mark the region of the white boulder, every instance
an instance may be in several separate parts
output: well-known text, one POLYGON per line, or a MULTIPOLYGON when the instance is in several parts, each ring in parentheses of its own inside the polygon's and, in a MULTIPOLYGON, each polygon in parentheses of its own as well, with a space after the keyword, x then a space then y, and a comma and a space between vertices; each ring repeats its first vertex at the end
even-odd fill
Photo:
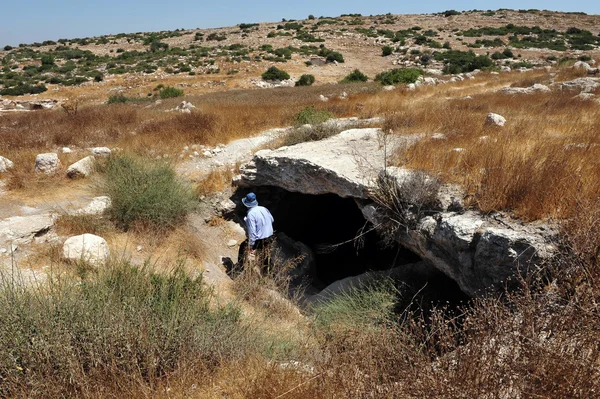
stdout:
POLYGON ((498 114, 493 113, 489 113, 486 118, 485 123, 486 125, 503 127, 506 123, 506 119, 502 116, 498 114))
POLYGON ((112 151, 107 147, 96 147, 90 149, 93 155, 101 157, 107 157, 111 155, 112 151))
POLYGON ((0 173, 4 173, 8 171, 10 169, 14 167, 14 163, 8 159, 2 156, 0 156, 0 173))
POLYGON ((67 176, 70 178, 88 177, 94 170, 95 160, 94 156, 88 156, 74 163, 68 167, 67 172, 67 176))
POLYGON ((46 153, 42 154, 39 154, 36 156, 34 172, 39 173, 51 174, 55 173, 60 165, 60 161, 57 153, 46 153))
POLYGON ((91 234, 85 234, 71 237, 66 240, 63 246, 63 256, 66 260, 73 261, 82 261, 97 266, 106 262, 110 255, 110 251, 107 242, 101 237, 91 234))
POLYGON ((106 196, 100 196, 92 199, 92 200, 88 205, 81 209, 76 212, 77 214, 90 215, 99 215, 105 212, 111 205, 111 201, 110 197, 106 196))
POLYGON ((593 68, 587 63, 582 61, 577 61, 573 66, 574 69, 582 69, 586 71, 588 71, 593 68))

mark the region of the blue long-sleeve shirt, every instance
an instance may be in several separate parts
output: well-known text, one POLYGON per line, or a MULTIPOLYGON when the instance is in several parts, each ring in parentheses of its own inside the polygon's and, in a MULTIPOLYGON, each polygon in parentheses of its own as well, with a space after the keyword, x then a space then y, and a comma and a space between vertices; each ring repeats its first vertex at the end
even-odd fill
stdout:
POLYGON ((244 218, 247 226, 249 245, 251 249, 254 249, 254 245, 257 240, 267 238, 273 235, 273 228, 272 224, 274 220, 271 214, 267 208, 260 206, 254 206, 249 209, 246 217, 244 218))

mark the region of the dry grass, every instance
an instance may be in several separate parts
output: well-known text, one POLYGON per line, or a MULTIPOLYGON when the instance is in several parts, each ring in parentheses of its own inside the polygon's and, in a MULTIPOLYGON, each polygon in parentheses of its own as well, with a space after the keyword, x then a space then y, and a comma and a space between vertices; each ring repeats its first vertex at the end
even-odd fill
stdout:
POLYGON ((195 191, 196 195, 200 197, 223 191, 227 188, 231 186, 231 182, 235 172, 228 168, 223 169, 215 169, 211 170, 209 174, 197 183, 196 182, 195 191))

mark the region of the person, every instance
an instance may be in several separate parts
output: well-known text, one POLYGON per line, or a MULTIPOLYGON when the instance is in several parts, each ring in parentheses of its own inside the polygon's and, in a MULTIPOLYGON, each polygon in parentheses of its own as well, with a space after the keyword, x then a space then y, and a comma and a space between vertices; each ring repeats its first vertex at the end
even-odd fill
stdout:
POLYGON ((227 271, 229 275, 238 275, 244 264, 248 252, 258 260, 263 263, 263 268, 268 265, 269 259, 268 255, 264 249, 268 249, 274 238, 273 234, 274 232, 273 227, 274 219, 269 210, 263 206, 259 206, 256 196, 253 192, 249 192, 242 200, 247 209, 247 214, 244 218, 247 228, 248 239, 240 245, 238 253, 238 261, 235 265, 229 258, 222 260, 228 270, 227 271))

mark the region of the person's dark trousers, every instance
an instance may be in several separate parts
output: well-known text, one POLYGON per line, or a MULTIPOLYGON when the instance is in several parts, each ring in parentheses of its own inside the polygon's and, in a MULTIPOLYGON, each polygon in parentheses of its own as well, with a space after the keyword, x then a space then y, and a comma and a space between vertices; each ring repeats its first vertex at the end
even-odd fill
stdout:
MULTIPOLYGON (((256 259, 262 260, 262 269, 263 273, 270 263, 270 255, 268 250, 275 239, 274 235, 267 238, 263 239, 256 240, 254 245, 255 255, 256 259)), ((238 256, 238 260, 234 267, 233 274, 239 274, 243 270, 243 266, 247 257, 249 251, 248 246, 248 240, 246 240, 239 246, 238 256)))

